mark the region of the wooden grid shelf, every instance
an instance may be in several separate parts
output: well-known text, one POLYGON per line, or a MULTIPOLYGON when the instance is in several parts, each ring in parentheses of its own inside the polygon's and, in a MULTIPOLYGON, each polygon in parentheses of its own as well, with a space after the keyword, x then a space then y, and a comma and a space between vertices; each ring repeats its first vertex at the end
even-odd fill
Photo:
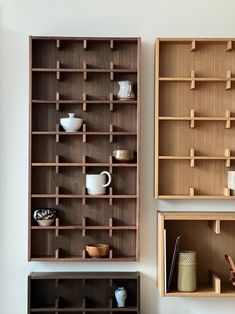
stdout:
MULTIPOLYGON (((32 36, 30 40, 30 166, 29 177, 30 181, 29 196, 29 261, 74 262, 94 262, 139 261, 139 196, 140 152, 140 38, 102 38, 36 37, 32 36), (85 174, 98 174, 104 170, 109 171, 112 177, 112 182, 105 195, 89 195, 86 190, 85 174), (50 208, 56 209, 56 220, 51 226, 39 227, 33 217, 35 209, 50 208), (81 129, 76 132, 65 132, 60 124, 60 119, 66 116, 71 111, 84 120, 81 129), (107 243, 111 249, 107 258, 95 259, 88 257, 85 248, 87 244, 98 244, 107 243), (129 80, 134 82, 135 99, 125 100, 118 99, 118 81, 129 80), (135 159, 129 163, 119 163, 112 157, 113 151, 118 149, 129 149, 135 151, 135 159)), ((116 308, 108 311, 115 312, 116 308)))
POLYGON ((155 197, 161 199, 234 199, 231 192, 227 187, 227 181, 228 171, 234 168, 235 145, 233 139, 235 135, 235 109, 233 104, 235 75, 234 64, 235 60, 234 45, 234 39, 174 39, 162 38, 157 40, 156 45, 155 100, 155 197))
POLYGON ((192 213, 184 212, 158 212, 158 285, 160 296, 185 297, 198 297, 225 296, 234 297, 235 293, 235 289, 229 280, 230 274, 224 255, 227 254, 234 258, 235 254, 234 246, 235 230, 235 213, 208 213, 196 212, 192 213), (180 292, 176 290, 177 282, 177 264, 176 262, 172 284, 172 289, 169 291, 165 291, 165 280, 168 276, 176 238, 181 235, 180 251, 191 250, 197 252, 197 290, 194 292, 180 292), (166 264, 167 273, 165 277, 165 262, 166 264), (166 256, 164 253, 164 247, 166 244, 166 256), (166 238, 164 238, 164 228, 166 231, 166 238))
POLYGON ((28 278, 28 314, 33 313, 70 313, 74 312, 83 314, 92 312, 99 313, 140 313, 140 274, 137 272, 86 272, 70 272, 64 273, 59 272, 55 273, 31 273, 28 278), (114 294, 117 287, 124 286, 127 292, 126 306, 123 308, 118 308, 114 294))

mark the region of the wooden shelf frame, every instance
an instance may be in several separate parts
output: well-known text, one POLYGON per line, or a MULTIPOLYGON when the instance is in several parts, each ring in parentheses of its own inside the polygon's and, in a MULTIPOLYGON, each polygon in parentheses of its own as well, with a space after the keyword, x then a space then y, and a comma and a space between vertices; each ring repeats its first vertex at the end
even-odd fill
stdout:
POLYGON ((139 260, 140 161, 140 50, 141 42, 140 38, 39 37, 31 36, 30 41, 30 133, 29 174, 29 261, 52 262, 135 262, 139 260), (100 172, 107 169, 113 177, 112 184, 103 195, 87 195, 84 180, 86 174, 100 172), (57 211, 56 224, 47 228, 36 226, 32 216, 36 208, 55 208, 57 211), (80 131, 72 133, 64 132, 58 121, 67 110, 83 118, 84 122, 80 131), (106 243, 110 245, 110 253, 108 258, 96 260, 87 257, 83 250, 86 244, 95 243, 106 243), (121 100, 117 99, 118 87, 117 80, 133 80, 136 98, 132 100, 121 100), (112 156, 113 149, 131 149, 136 152, 136 160, 130 163, 117 163, 112 156), (88 219, 98 222, 89 227, 88 219), (108 210, 108 224, 105 219, 108 210), (60 237, 61 232, 67 236, 60 237), (74 221, 72 225, 67 222, 74 221))
POLYGON ((234 125, 235 118, 231 95, 235 93, 233 83, 235 79, 232 68, 234 61, 234 39, 218 39, 184 38, 180 39, 166 38, 160 38, 156 40, 155 55, 155 198, 164 199, 234 199, 227 187, 227 172, 233 165, 235 146, 229 144, 235 134, 234 125), (209 83, 204 85, 196 86, 201 82, 209 83), (185 86, 185 82, 189 84, 189 89, 185 86), (218 165, 218 171, 213 170, 218 165), (213 187, 210 182, 214 182, 213 187), (217 87, 216 83, 221 84, 217 87))
POLYGON ((50 312, 54 313, 65 312, 79 312, 83 313, 94 312, 106 313, 121 312, 130 312, 140 314, 140 272, 66 272, 64 273, 58 272, 56 273, 31 273, 28 277, 28 314, 33 313, 50 312), (126 303, 126 307, 122 308, 117 307, 114 295, 115 289, 120 285, 126 288, 128 295, 126 303), (73 291, 75 285, 80 294, 78 298, 73 291), (48 292, 49 296, 44 296, 39 289, 42 289, 48 292), (68 295, 64 295, 64 287, 70 292, 68 301, 68 295), (53 287, 53 293, 49 293, 49 290, 53 287), (85 292, 88 285, 89 291, 85 292), (42 297, 38 298, 38 294, 42 297))
POLYGON ((190 213, 186 212, 159 212, 157 216, 158 234, 158 288, 161 296, 174 297, 230 297, 235 295, 235 291, 233 285, 228 281, 229 275, 229 271, 223 254, 235 254, 232 244, 228 239, 232 240, 235 235, 233 231, 235 224, 235 214, 226 212, 211 213, 199 212, 190 213), (165 284, 164 265, 164 229, 166 229, 167 248, 166 246, 167 265, 169 265, 172 254, 172 250, 176 236, 180 232, 182 239, 180 250, 193 250, 197 251, 198 263, 198 279, 197 290, 194 292, 179 292, 174 288, 177 271, 177 264, 175 270, 172 290, 166 292, 164 289, 165 284), (200 282, 205 277, 206 270, 208 273, 208 282, 200 282), (217 248, 216 253, 211 257, 214 248, 217 248), (221 262, 224 259, 224 266, 221 270, 221 262), (199 236, 195 237, 195 232, 200 232, 199 236), (203 241, 205 242, 207 247, 203 247, 203 241), (190 231, 194 230, 190 237, 190 231), (207 265, 213 267, 207 269, 207 265))

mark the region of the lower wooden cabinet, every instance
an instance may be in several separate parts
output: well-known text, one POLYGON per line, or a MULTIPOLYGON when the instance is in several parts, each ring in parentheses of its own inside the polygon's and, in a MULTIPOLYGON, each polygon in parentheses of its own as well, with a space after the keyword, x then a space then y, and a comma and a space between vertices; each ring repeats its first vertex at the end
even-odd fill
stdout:
POLYGON ((90 312, 95 313, 140 313, 140 276, 139 272, 55 272, 51 273, 37 272, 32 272, 28 278, 28 314, 33 313, 37 314, 42 313, 46 314, 53 313, 62 313, 66 314, 70 313, 83 314, 90 312), (125 307, 118 307, 115 295, 115 290, 119 287, 125 287, 127 295, 125 307))
POLYGON ((233 259, 235 256, 235 213, 206 213, 170 212, 158 212, 158 287, 161 296, 218 296, 235 296, 235 289, 230 280, 231 274, 229 270, 228 265, 225 259, 225 254, 230 255, 233 259), (181 234, 181 241, 179 251, 193 250, 197 252, 197 290, 194 292, 181 292, 177 291, 178 257, 176 260, 171 290, 167 291, 166 283, 169 277, 170 268, 176 239, 181 234))

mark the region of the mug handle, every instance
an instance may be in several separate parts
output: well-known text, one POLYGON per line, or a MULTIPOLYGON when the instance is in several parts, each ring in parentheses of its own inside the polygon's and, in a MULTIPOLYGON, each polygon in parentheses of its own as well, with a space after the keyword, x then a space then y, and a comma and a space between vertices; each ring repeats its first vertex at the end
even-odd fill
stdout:
POLYGON ((110 185, 111 181, 111 176, 109 172, 105 171, 104 171, 100 173, 100 175, 105 174, 108 176, 108 182, 105 184, 101 186, 106 187, 110 185))

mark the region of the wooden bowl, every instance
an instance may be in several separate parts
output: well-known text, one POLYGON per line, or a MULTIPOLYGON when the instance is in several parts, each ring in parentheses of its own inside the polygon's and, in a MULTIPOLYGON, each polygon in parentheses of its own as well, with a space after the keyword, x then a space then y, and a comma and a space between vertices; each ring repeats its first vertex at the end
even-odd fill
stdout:
POLYGON ((117 161, 122 162, 129 162, 133 160, 134 158, 134 152, 135 151, 131 150, 117 149, 119 150, 114 150, 113 152, 113 156, 117 161))
POLYGON ((94 245, 86 245, 86 251, 90 257, 96 258, 100 258, 105 257, 108 255, 109 251, 109 245, 103 244, 96 244, 94 245))

